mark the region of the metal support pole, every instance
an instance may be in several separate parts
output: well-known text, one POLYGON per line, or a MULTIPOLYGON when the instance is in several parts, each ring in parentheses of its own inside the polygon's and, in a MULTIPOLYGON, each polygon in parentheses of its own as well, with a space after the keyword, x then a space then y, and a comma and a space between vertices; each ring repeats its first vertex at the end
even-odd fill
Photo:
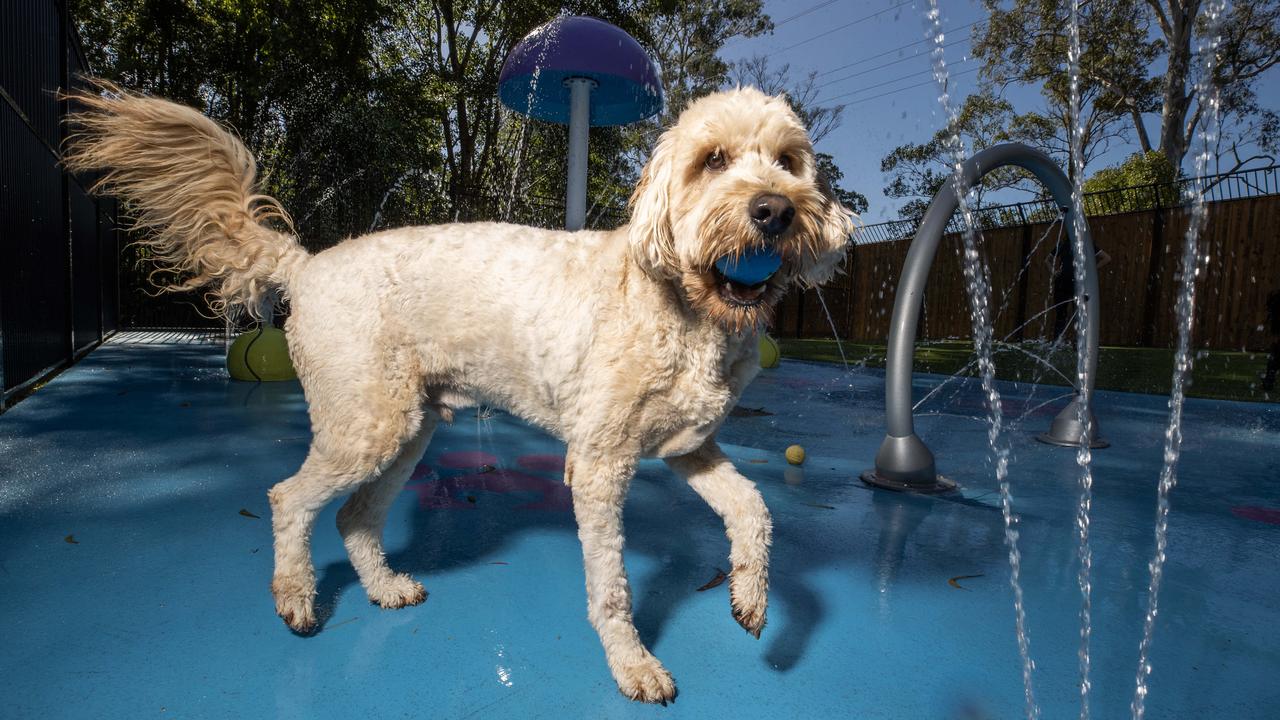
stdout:
MULTIPOLYGON (((1048 156, 1025 145, 1012 143, 993 146, 974 155, 963 167, 958 190, 954 178, 948 181, 933 199, 911 243, 897 287, 889 337, 886 379, 886 410, 887 434, 877 454, 874 469, 863 474, 862 479, 870 484, 891 489, 939 493, 955 486, 937 474, 934 455, 914 432, 912 413, 912 366, 918 316, 929 271, 948 222, 958 206, 959 194, 966 192, 988 172, 1006 165, 1015 165, 1032 172, 1066 213, 1063 224, 1074 240, 1070 180, 1048 156)), ((1096 372, 1099 330, 1098 289, 1095 252, 1086 226, 1083 242, 1086 251, 1084 292, 1088 308, 1085 332, 1087 385, 1075 392, 1092 394, 1096 372)), ((1051 430, 1041 438, 1054 444, 1079 445, 1082 430, 1077 418, 1078 396, 1055 418, 1051 430)), ((1093 419, 1091 445, 1098 447, 1097 422, 1093 419)))
POLYGON ((588 156, 588 140, 590 124, 590 93, 597 83, 589 78, 571 78, 564 81, 570 89, 571 96, 566 201, 566 215, 565 226, 567 230, 574 231, 582 229, 585 223, 588 156))

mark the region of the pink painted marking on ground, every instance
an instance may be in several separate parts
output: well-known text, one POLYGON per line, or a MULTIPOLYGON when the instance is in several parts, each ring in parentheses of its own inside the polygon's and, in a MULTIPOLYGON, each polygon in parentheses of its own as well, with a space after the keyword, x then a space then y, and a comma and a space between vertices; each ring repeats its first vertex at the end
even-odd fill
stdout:
POLYGON ((559 481, 515 470, 499 469, 489 472, 439 477, 430 466, 423 464, 417 467, 412 477, 413 481, 405 489, 416 494, 419 508, 434 509, 474 509, 477 505, 466 499, 467 495, 477 496, 481 493, 507 494, 514 493, 527 493, 535 496, 531 501, 515 508, 526 510, 568 511, 572 509, 572 497, 570 488, 559 481))
POLYGON ((560 455, 546 454, 532 454, 522 456, 517 459, 517 464, 521 467, 525 469, 537 472, 562 472, 565 467, 564 456, 560 455))
POLYGON ((455 451, 445 453, 440 456, 438 462, 443 467, 461 469, 472 469, 487 465, 498 466, 498 459, 495 455, 481 451, 455 451))
POLYGON ((1232 513, 1238 517, 1244 519, 1257 521, 1275 525, 1280 525, 1280 509, 1275 509, 1250 506, 1232 507, 1232 513))

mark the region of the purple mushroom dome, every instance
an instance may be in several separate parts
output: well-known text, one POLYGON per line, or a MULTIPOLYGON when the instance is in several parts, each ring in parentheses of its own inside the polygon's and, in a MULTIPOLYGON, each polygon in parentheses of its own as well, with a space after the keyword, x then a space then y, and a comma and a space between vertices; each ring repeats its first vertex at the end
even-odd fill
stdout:
POLYGON ((662 109, 662 79, 652 60, 635 39, 618 27, 596 18, 581 16, 560 16, 530 32, 511 52, 500 74, 499 97, 510 109, 544 121, 568 125, 570 110, 570 91, 564 82, 571 78, 589 78, 596 83, 590 95, 590 126, 607 126, 627 124, 654 115, 662 109))

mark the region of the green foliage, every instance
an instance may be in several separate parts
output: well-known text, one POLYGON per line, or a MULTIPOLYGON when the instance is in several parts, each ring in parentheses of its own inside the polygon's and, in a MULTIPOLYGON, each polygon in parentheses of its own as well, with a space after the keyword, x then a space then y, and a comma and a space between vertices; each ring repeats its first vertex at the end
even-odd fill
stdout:
POLYGON ((840 183, 844 176, 836 165, 832 156, 818 151, 815 155, 819 175, 825 179, 837 199, 847 208, 858 214, 865 213, 869 206, 868 199, 860 192, 843 188, 840 183))
POLYGON ((316 248, 366 230, 383 202, 384 191, 419 169, 438 170, 439 129, 429 120, 438 102, 425 87, 403 73, 383 72, 374 46, 386 29, 387 3, 379 0, 70 0, 94 71, 123 85, 190 104, 234 128, 258 157, 265 188, 292 209, 303 241, 316 248))
POLYGON ((264 186, 291 210, 303 241, 314 249, 380 227, 463 219, 500 219, 557 226, 562 220, 567 129, 529 119, 502 106, 497 97, 497 79, 506 56, 529 31, 562 13, 592 15, 621 26, 653 54, 664 71, 664 118, 623 128, 593 128, 589 160, 588 223, 607 227, 625 220, 621 211, 663 120, 672 120, 690 99, 725 85, 730 68, 717 54, 729 39, 772 30, 761 0, 601 0, 493 2, 489 0, 67 0, 95 73, 126 86, 192 105, 235 129, 259 159, 264 186))
POLYGON ((1102 169, 1086 180, 1083 185, 1084 192, 1098 192, 1145 185, 1160 184, 1171 184, 1177 179, 1178 173, 1165 156, 1155 150, 1145 153, 1135 153, 1119 164, 1102 169))
MULTIPOLYGON (((1193 91, 1198 61, 1193 61, 1193 51, 1206 29, 1200 0, 1110 0, 1079 3, 1081 39, 1080 75, 1081 115, 1086 161, 1114 140, 1135 141, 1142 152, 1158 149, 1175 168, 1181 164, 1195 132, 1204 118, 1193 91), (1160 115, 1159 136, 1152 142, 1142 116, 1153 113, 1160 115)), ((974 34, 973 55, 983 63, 982 77, 993 87, 1002 89, 1013 83, 1041 88, 1046 108, 1025 119, 1028 127, 1039 130, 1041 147, 1062 155, 1067 147, 1069 85, 1067 59, 1070 4, 1065 0, 982 0, 990 15, 974 34)), ((1233 168, 1220 166, 1224 158, 1238 168, 1254 160, 1270 161, 1277 150, 1279 115, 1262 104, 1257 93, 1258 76, 1280 61, 1280 4, 1270 0, 1243 0, 1232 3, 1219 25, 1222 33, 1215 84, 1221 93, 1224 140, 1219 146, 1219 172, 1233 168), (1240 150, 1256 143, 1257 151, 1251 155, 1240 150)))
MULTIPOLYGON (((982 76, 990 88, 1003 88, 1015 83, 1039 88, 1045 103, 1043 108, 1014 115, 1011 128, 1026 141, 1061 159, 1066 167, 1072 123, 1069 114, 1070 83, 1068 74, 1069 6, 1065 0, 1015 0, 1011 3, 983 0, 990 17, 974 32, 973 55, 983 64, 982 76)), ((1148 75, 1148 68, 1159 55, 1163 44, 1150 36, 1147 5, 1141 0, 1112 0, 1080 4, 1080 129, 1085 163, 1127 133, 1132 116, 1156 109, 1159 82, 1148 75)))
POLYGON ((662 69, 666 96, 665 121, 671 121, 695 98, 720 88, 728 78, 730 67, 717 55, 720 48, 733 37, 754 37, 773 30, 773 23, 763 10, 763 0, 641 0, 635 9, 638 15, 650 28, 651 48, 662 69))
POLYGON ((1093 214, 1109 214, 1150 209, 1158 204, 1167 207, 1178 201, 1178 190, 1176 185, 1179 175, 1178 170, 1171 165, 1165 155, 1158 151, 1153 150, 1146 153, 1135 153, 1119 164, 1102 169, 1083 183, 1086 213, 1093 214))

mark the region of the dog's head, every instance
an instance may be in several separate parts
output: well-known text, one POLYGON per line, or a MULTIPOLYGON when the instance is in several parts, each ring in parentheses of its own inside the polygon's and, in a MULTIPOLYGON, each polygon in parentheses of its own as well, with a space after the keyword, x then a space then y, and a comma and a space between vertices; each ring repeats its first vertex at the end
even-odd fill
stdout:
POLYGON ((793 279, 808 287, 822 284, 836 271, 854 227, 852 213, 841 206, 817 172, 814 151, 805 128, 783 98, 767 96, 752 87, 708 95, 690 105, 660 139, 630 200, 631 218, 628 230, 631 252, 641 266, 653 276, 679 283, 696 311, 734 331, 761 326, 769 321, 773 307, 793 279), (765 282, 749 286, 726 278, 715 265, 723 257, 736 257, 753 248, 775 250, 782 258, 781 268, 765 282))

